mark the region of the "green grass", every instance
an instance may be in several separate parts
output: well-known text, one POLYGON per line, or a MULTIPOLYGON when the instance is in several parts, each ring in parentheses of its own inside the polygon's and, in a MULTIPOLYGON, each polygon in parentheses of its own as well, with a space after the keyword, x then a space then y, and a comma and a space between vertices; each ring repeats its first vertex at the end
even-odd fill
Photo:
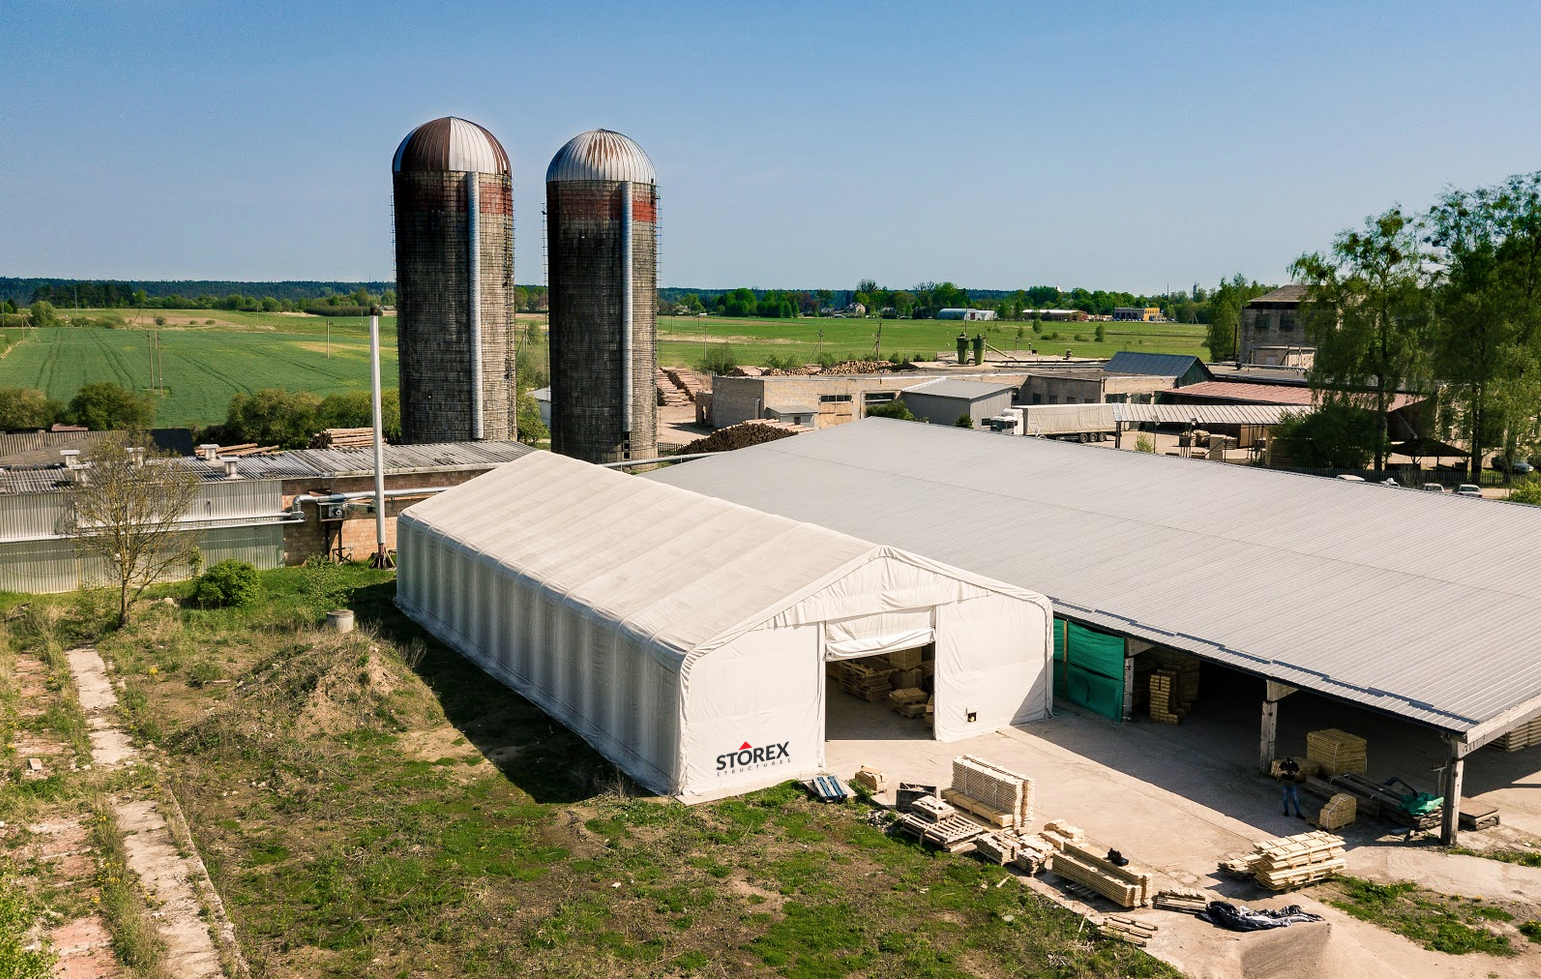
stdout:
POLYGON ((1062 355, 1069 348, 1076 357, 1108 357, 1121 350, 1203 355, 1204 326, 1169 323, 1042 323, 1042 335, 1034 334, 1029 322, 962 323, 958 321, 809 318, 785 319, 751 319, 659 317, 659 361, 663 364, 695 364, 701 360, 703 330, 708 345, 728 343, 743 364, 763 364, 768 356, 814 360, 820 348, 819 333, 824 332, 823 351, 842 359, 859 359, 873 353, 880 324, 882 331, 882 356, 934 356, 937 352, 955 350, 955 339, 961 329, 971 336, 983 330, 988 343, 1003 351, 1037 349, 1040 354, 1062 355), (1105 341, 1099 344, 1094 339, 1097 326, 1105 327, 1105 341), (1019 326, 1025 331, 1019 341, 1017 335, 1019 326))
POLYGON ((1361 920, 1373 923, 1404 936, 1428 949, 1456 955, 1477 952, 1500 956, 1517 954, 1507 935, 1496 934, 1484 926, 1490 922, 1510 923, 1514 917, 1502 908, 1482 904, 1479 899, 1466 899, 1425 890, 1411 882, 1380 884, 1344 875, 1329 885, 1327 903, 1361 920))
MULTIPOLYGON (((700 807, 644 798, 578 738, 421 632, 394 609, 392 575, 359 567, 316 566, 263 573, 263 600, 249 609, 141 608, 126 630, 102 637, 98 645, 132 692, 136 725, 163 733, 163 777, 178 797, 255 974, 520 976, 779 976, 797 979, 859 975, 899 975, 954 979, 978 974, 1069 977, 1176 976, 1172 970, 1132 946, 1095 937, 1076 916, 1015 883, 995 887, 1008 872, 964 857, 927 851, 866 824, 867 806, 823 807, 789 784, 700 807), (328 608, 351 607, 359 614, 360 630, 345 637, 318 629, 328 608), (213 663, 229 682, 188 682, 213 663)), ((188 586, 170 584, 154 595, 184 595, 188 586)))
POLYGON ((1501 862, 1511 863, 1527 867, 1541 867, 1541 851, 1533 850, 1501 849, 1489 849, 1477 850, 1465 847, 1450 847, 1449 852, 1455 854, 1474 856, 1501 862))

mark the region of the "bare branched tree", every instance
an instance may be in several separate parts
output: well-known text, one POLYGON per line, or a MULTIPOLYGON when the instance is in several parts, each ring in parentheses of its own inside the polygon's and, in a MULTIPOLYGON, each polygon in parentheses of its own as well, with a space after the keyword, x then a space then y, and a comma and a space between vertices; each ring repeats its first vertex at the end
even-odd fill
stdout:
POLYGON ((148 586, 167 577, 187 573, 197 556, 197 535, 182 522, 198 493, 199 479, 195 472, 151 451, 147 434, 128 434, 96 444, 69 493, 70 507, 65 528, 85 562, 103 564, 119 591, 118 625, 127 624, 130 608, 148 586))

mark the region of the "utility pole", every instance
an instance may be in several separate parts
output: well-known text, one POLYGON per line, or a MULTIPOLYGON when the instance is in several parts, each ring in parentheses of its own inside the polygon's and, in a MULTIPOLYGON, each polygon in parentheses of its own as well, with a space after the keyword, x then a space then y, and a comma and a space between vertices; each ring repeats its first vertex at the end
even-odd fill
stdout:
POLYGON ((383 456, 383 428, 381 402, 381 382, 379 324, 380 307, 372 307, 370 317, 371 389, 374 449, 374 479, 377 549, 371 560, 372 568, 391 568, 394 563, 391 559, 386 546, 383 456))

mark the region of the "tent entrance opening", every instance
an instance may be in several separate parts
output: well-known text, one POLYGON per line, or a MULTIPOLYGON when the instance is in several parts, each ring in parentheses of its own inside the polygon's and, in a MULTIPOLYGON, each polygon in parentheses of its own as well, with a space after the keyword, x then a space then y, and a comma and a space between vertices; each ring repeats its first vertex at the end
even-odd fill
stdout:
POLYGON ((932 736, 931 724, 935 707, 935 644, 928 641, 925 645, 846 658, 831 658, 826 660, 826 739, 843 740, 907 738, 928 738, 932 736))

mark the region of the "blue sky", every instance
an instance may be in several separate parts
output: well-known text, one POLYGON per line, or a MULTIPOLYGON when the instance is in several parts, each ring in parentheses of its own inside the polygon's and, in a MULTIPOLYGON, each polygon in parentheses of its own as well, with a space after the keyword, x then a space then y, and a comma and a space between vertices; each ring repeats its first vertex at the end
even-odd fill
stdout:
POLYGON ((1280 282, 1291 259, 1394 202, 1419 209, 1447 186, 1477 186, 1541 167, 1541 71, 1534 66, 1541 6, 1533 3, 982 2, 978 3, 377 3, 11 2, 0 5, 0 202, 0 275, 137 278, 378 279, 391 277, 389 159, 402 136, 426 119, 454 113, 488 126, 515 161, 518 280, 540 282, 544 166, 562 142, 588 127, 615 128, 640 142, 660 170, 663 285, 847 288, 864 276, 898 288, 931 278, 991 289, 1044 284, 1149 291, 1212 283, 1233 272, 1280 282))

